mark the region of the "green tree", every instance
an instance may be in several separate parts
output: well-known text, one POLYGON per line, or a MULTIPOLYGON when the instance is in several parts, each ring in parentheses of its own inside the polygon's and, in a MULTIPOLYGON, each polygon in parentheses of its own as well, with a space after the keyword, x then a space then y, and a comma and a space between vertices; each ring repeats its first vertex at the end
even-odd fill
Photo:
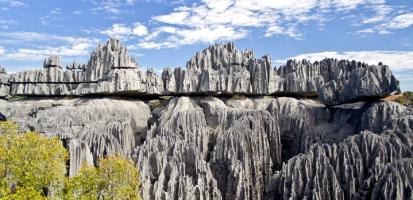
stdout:
POLYGON ((67 152, 60 141, 57 137, 49 138, 34 132, 18 133, 18 128, 13 122, 0 122, 0 199, 41 199, 47 196, 52 199, 61 197, 61 190, 63 189, 66 169, 67 152))
POLYGON ((108 156, 110 157, 101 160, 98 170, 100 178, 103 180, 103 186, 102 195, 111 199, 140 199, 140 191, 139 174, 137 169, 134 165, 132 161, 123 159, 117 156, 108 156))
POLYGON ((140 192, 139 173, 132 161, 116 156, 110 156, 100 160, 98 169, 92 166, 83 166, 80 172, 74 177, 69 179, 66 188, 66 199, 114 199, 118 200, 131 199, 142 199, 140 192))

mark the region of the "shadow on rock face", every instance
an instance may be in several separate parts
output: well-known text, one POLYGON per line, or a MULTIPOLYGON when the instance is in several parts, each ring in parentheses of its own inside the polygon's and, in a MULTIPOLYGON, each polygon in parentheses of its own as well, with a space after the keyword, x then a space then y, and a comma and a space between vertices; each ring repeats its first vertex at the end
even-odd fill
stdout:
POLYGON ((1 112, 0 114, 0 121, 5 121, 6 119, 6 118, 1 112))

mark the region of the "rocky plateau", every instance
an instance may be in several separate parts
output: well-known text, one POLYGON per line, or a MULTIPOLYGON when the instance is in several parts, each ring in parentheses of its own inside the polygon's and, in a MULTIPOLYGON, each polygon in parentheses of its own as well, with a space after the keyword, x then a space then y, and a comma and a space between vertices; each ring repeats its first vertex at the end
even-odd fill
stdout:
POLYGON ((98 158, 115 153, 132 159, 139 170, 143 197, 148 200, 163 199, 321 199, 413 199, 413 109, 396 102, 381 100, 400 91, 397 80, 388 67, 382 64, 372 65, 360 62, 327 58, 318 62, 303 60, 290 60, 280 67, 274 67, 268 55, 256 59, 253 50, 238 51, 232 43, 213 45, 195 54, 186 64, 184 68, 165 68, 159 76, 152 69, 142 70, 135 60, 129 56, 126 47, 118 39, 110 39, 106 44, 98 46, 86 64, 72 63, 63 67, 59 56, 51 56, 44 61, 42 69, 26 71, 10 74, 0 67, 0 120, 11 120, 16 122, 25 130, 34 130, 48 136, 59 136, 70 155, 68 174, 73 177, 79 170, 83 163, 98 164, 98 158))

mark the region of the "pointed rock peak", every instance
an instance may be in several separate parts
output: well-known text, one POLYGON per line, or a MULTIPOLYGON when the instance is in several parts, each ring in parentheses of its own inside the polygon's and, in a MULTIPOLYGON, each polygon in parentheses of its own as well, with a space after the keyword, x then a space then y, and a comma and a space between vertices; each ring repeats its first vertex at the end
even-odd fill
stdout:
POLYGON ((187 63, 187 68, 192 69, 204 69, 208 68, 217 69, 225 68, 233 65, 237 65, 246 66, 250 60, 254 58, 254 54, 252 50, 239 51, 235 46, 233 42, 226 43, 219 43, 210 46, 202 51, 195 54, 187 63))
POLYGON ((6 74, 7 73, 5 68, 1 66, 0 67, 0 74, 6 74))
POLYGON ((119 39, 115 38, 110 38, 106 45, 106 46, 109 51, 118 52, 122 51, 123 48, 127 48, 125 47, 124 47, 122 42, 119 39))
POLYGON ((91 54, 90 64, 92 68, 100 68, 107 69, 103 71, 105 71, 116 68, 137 68, 138 66, 134 58, 129 56, 126 46, 118 39, 114 38, 110 38, 110 40, 104 45, 99 45, 97 49, 91 54))
POLYGON ((49 57, 44 60, 43 66, 44 68, 61 67, 61 57, 57 55, 50 55, 49 57))

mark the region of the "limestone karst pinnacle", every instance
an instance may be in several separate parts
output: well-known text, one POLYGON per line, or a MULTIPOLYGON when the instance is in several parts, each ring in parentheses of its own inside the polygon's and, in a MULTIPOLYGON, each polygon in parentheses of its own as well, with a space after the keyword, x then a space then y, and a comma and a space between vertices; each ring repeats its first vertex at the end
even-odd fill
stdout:
POLYGON ((317 62, 310 62, 306 60, 291 60, 275 69, 267 55, 256 59, 252 50, 238 51, 233 43, 215 44, 196 54, 188 61, 185 68, 166 68, 159 77, 152 70, 142 71, 134 60, 128 56, 126 48, 119 40, 112 39, 104 45, 100 45, 92 54, 88 64, 71 63, 66 68, 50 67, 13 74, 0 73, 0 117, 17 122, 23 129, 61 138, 69 152, 68 174, 73 177, 84 163, 97 164, 99 159, 109 154, 118 154, 132 159, 139 170, 143 197, 150 200, 167 199, 224 199, 228 200, 294 199, 412 199, 413 183, 412 175, 413 157, 413 110, 399 103, 380 100, 384 96, 399 92, 397 80, 386 65, 371 65, 354 61, 327 59, 317 62), (9 96, 25 96, 25 99, 14 99, 9 96))
POLYGON ((185 68, 164 69, 161 75, 140 70, 134 58, 129 57, 126 47, 119 40, 112 38, 104 45, 100 45, 93 51, 87 64, 72 63, 62 70, 59 56, 52 56, 44 61, 44 69, 19 72, 8 76, 8 84, 10 96, 20 95, 41 96, 62 96, 115 95, 126 94, 137 97, 148 95, 212 95, 216 96, 240 94, 254 96, 274 95, 279 96, 318 96, 319 100, 327 105, 335 105, 367 98, 383 97, 400 92, 397 80, 386 65, 371 65, 354 61, 327 59, 313 63, 306 60, 290 60, 284 65, 276 69, 271 65, 271 60, 267 55, 256 59, 252 50, 238 51, 233 43, 215 44, 194 55, 187 63, 185 68))

